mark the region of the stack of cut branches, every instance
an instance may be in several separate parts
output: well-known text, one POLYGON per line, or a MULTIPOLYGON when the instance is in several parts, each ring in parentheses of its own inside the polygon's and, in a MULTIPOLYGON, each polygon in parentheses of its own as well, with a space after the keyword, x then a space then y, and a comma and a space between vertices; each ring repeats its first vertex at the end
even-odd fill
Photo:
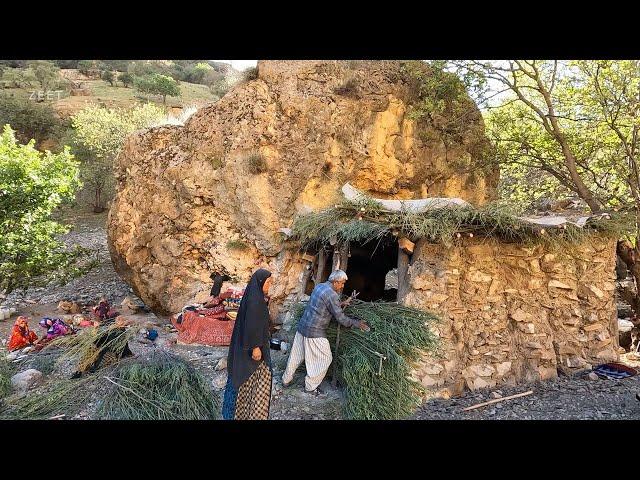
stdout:
MULTIPOLYGON (((429 313, 393 302, 365 302, 354 300, 344 311, 350 317, 365 321, 372 329, 367 333, 356 328, 346 329, 341 327, 338 351, 333 353, 337 366, 338 379, 345 388, 346 396, 344 416, 349 419, 400 419, 411 415, 421 400, 422 386, 409 378, 412 365, 420 356, 422 352, 438 353, 438 339, 429 328, 430 323, 439 320, 429 313)), ((335 346, 337 327, 333 321, 326 332, 331 345, 335 346)), ((306 304, 302 303, 297 306, 294 316, 296 323, 300 318, 306 304)))
POLYGON ((124 420, 196 420, 217 419, 220 408, 219 400, 203 377, 185 360, 161 350, 155 350, 148 359, 129 359, 121 361, 111 375, 104 376, 105 381, 109 382, 111 386, 104 399, 98 413, 98 418, 124 420))

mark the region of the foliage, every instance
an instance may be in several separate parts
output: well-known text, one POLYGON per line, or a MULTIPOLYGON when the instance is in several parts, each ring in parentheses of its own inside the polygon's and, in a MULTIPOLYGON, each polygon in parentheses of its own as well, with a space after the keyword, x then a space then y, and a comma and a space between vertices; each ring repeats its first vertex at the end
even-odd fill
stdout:
POLYGON ((59 119, 51 105, 46 103, 36 103, 24 97, 16 97, 0 96, 0 126, 8 124, 15 130, 16 137, 22 142, 26 143, 33 138, 38 143, 50 138, 58 136, 65 127, 62 121, 59 119))
MULTIPOLYGON (((438 353, 438 339, 429 328, 429 324, 438 321, 437 317, 429 313, 393 302, 364 302, 355 300, 343 310, 349 317, 364 321, 371 327, 371 332, 363 332, 356 328, 340 328, 340 341, 337 353, 335 349, 337 326, 333 321, 326 332, 332 348, 339 381, 345 386, 346 398, 343 415, 348 419, 381 420, 402 419, 411 415, 420 402, 423 389, 419 383, 409 378, 411 368, 423 352, 438 353)), ((305 306, 302 302, 294 312, 295 321, 299 321, 305 306)))
POLYGON ((263 155, 259 152, 255 151, 250 153, 245 157, 245 161, 248 167, 250 173, 254 174, 258 174, 263 173, 267 171, 267 164, 265 159, 263 155))
POLYGON ((242 77, 244 81, 249 81, 254 80, 258 78, 258 68, 256 67, 252 67, 245 69, 242 73, 242 77))
POLYGON ((108 70, 104 70, 101 75, 101 79, 107 82, 112 86, 114 86, 115 76, 113 71, 108 70))
POLYGON ((53 89, 54 85, 56 84, 59 77, 59 68, 52 62, 40 60, 29 62, 29 67, 33 72, 35 77, 40 84, 43 90, 48 90, 53 89))
POLYGON ((226 245, 227 249, 234 250, 246 250, 250 247, 244 242, 239 240, 229 240, 226 245))
POLYGON ((140 78, 136 78, 134 83, 137 90, 142 93, 146 93, 154 95, 161 95, 163 98, 163 103, 166 103, 166 97, 169 96, 176 97, 180 96, 180 88, 177 82, 173 78, 159 74, 152 74, 140 78))
POLYGON ((72 118, 72 124, 74 128, 73 144, 74 152, 83 162, 81 171, 83 180, 91 187, 95 194, 93 203, 95 211, 104 208, 105 198, 111 193, 113 186, 113 160, 122 147, 127 136, 137 130, 151 126, 164 118, 165 114, 163 109, 152 104, 147 104, 129 109, 109 109, 93 105, 88 107, 77 113, 72 118))
POLYGON ((229 91, 231 87, 228 81, 224 78, 217 81, 210 86, 210 91, 219 98, 221 98, 229 91))
POLYGON ((14 373, 14 369, 11 363, 2 356, 0 359, 0 404, 2 403, 1 400, 10 393, 11 389, 11 377, 14 373))
POLYGON ((123 72, 118 75, 118 81, 122 82, 123 86, 126 88, 132 84, 133 84, 134 79, 133 75, 127 72, 123 72))
POLYGON ((471 122, 480 119, 480 113, 468 96, 464 83, 453 73, 445 70, 445 61, 434 61, 428 65, 421 61, 408 61, 401 64, 401 71, 410 88, 412 98, 409 116, 419 122, 427 125, 439 132, 446 142, 462 143, 465 132, 469 129, 471 122))
POLYGON ((54 235, 66 232, 64 227, 50 219, 51 213, 64 202, 73 200, 76 191, 80 184, 78 176, 78 165, 68 148, 57 154, 49 152, 41 153, 36 150, 33 141, 25 145, 19 144, 9 126, 5 126, 4 130, 0 137, 0 288, 10 291, 16 287, 28 285, 34 277, 44 275, 49 276, 68 268, 75 257, 54 235))
POLYGON ((88 74, 90 69, 93 68, 94 62, 93 60, 82 60, 78 62, 78 69, 82 74, 86 75, 88 74))
POLYGON ((99 60, 98 63, 100 68, 104 70, 114 71, 119 72, 127 72, 130 60, 99 60))
POLYGON ((80 412, 87 404, 93 393, 93 389, 97 386, 96 377, 89 376, 75 380, 59 379, 49 388, 34 392, 3 404, 0 410, 0 419, 25 420, 43 420, 59 414, 64 414, 69 418, 80 412))
POLYGON ((152 104, 147 104, 129 109, 110 109, 92 105, 75 114, 72 118, 72 125, 76 131, 78 142, 82 144, 96 157, 114 157, 122 147, 127 136, 133 132, 146 127, 164 117, 164 109, 152 104))
POLYGON ((78 60, 54 60, 54 64, 60 68, 61 69, 78 69, 80 61, 78 60))
POLYGON ((186 361, 176 356, 156 349, 148 359, 128 359, 119 363, 118 367, 108 379, 113 384, 105 396, 98 413, 100 418, 114 420, 209 420, 218 419, 220 407, 219 398, 212 391, 207 381, 186 361))
POLYGON ((14 68, 3 70, 2 77, 3 82, 10 87, 15 88, 31 88, 37 80, 32 69, 23 69, 14 68))

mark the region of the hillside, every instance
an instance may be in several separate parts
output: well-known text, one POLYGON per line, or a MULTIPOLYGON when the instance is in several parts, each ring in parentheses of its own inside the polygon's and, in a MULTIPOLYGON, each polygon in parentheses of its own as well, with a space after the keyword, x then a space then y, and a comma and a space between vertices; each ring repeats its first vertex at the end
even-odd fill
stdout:
MULTIPOLYGON (((162 97, 150 95, 142 95, 132 87, 125 87, 119 82, 116 87, 103 80, 86 76, 75 69, 62 69, 59 74, 66 80, 68 88, 60 93, 60 99, 48 100, 62 117, 67 117, 84 108, 89 104, 97 104, 109 107, 130 107, 136 104, 148 101, 162 105, 162 97)), ((207 86, 182 81, 180 85, 181 97, 167 97, 166 106, 172 110, 179 110, 186 106, 193 105, 199 106, 218 99, 207 86)), ((34 93, 41 90, 40 86, 37 81, 32 83, 32 87, 12 88, 6 83, 1 91, 7 96, 32 97, 34 93)), ((5 71, 21 71, 25 69, 10 68, 5 71)))

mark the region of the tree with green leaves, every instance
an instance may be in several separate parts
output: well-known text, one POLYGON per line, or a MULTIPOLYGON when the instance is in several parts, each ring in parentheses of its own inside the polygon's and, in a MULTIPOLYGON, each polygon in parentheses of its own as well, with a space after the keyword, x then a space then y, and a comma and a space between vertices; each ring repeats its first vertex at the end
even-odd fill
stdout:
POLYGON ((73 200, 77 189, 80 185, 78 174, 78 165, 68 148, 57 154, 49 152, 42 153, 36 150, 32 141, 25 145, 19 144, 9 126, 5 125, 0 137, 0 289, 9 292, 19 287, 26 287, 37 277, 54 275, 62 270, 70 268, 74 256, 55 236, 66 231, 65 227, 50 218, 53 211, 64 202, 73 200))
POLYGON ((43 90, 49 90, 55 87, 59 79, 59 67, 52 62, 40 60, 29 62, 29 67, 33 72, 35 77, 40 84, 43 90))
MULTIPOLYGON (((614 209, 630 210, 636 213, 636 233, 640 226, 640 176, 638 172, 638 152, 640 148, 640 61, 565 61, 509 60, 488 62, 470 61, 452 63, 459 71, 476 79, 484 97, 501 96, 500 100, 491 105, 486 117, 489 133, 497 147, 496 159, 508 184, 505 193, 522 201, 533 196, 539 188, 549 193, 570 192, 582 199, 593 213, 614 209)), ((640 248, 637 234, 618 243, 618 252, 635 278, 635 290, 624 294, 636 312, 640 315, 640 248)))
POLYGON ((169 96, 176 97, 180 96, 180 88, 177 82, 173 78, 159 74, 153 74, 135 79, 135 86, 141 93, 145 93, 153 95, 159 95, 163 97, 163 103, 166 104, 166 97, 169 96))
POLYGON ((134 131, 152 126, 165 117, 165 110, 153 104, 148 104, 128 109, 109 109, 93 105, 86 108, 71 117, 74 130, 73 141, 73 150, 77 157, 82 161, 81 178, 93 191, 92 203, 94 212, 99 213, 104 211, 106 201, 112 192, 114 183, 112 168, 113 161, 125 142, 126 137, 134 131))
POLYGON ((32 69, 28 69, 8 68, 2 72, 2 80, 11 88, 31 88, 37 80, 32 69))
POLYGON ((94 62, 93 60, 82 60, 78 62, 78 68, 79 72, 85 75, 89 75, 89 70, 93 68, 94 62))
POLYGON ((112 87, 114 86, 115 78, 114 72, 109 70, 104 70, 101 75, 101 79, 109 83, 112 87))
POLYGON ((32 139, 38 144, 47 139, 58 136, 62 132, 64 125, 51 105, 46 103, 42 104, 31 101, 24 97, 12 97, 0 97, 0 125, 8 124, 12 126, 19 141, 26 143, 32 139))
POLYGON ((122 83, 125 88, 127 88, 132 84, 133 84, 134 79, 133 75, 127 72, 123 72, 118 75, 118 80, 122 83))

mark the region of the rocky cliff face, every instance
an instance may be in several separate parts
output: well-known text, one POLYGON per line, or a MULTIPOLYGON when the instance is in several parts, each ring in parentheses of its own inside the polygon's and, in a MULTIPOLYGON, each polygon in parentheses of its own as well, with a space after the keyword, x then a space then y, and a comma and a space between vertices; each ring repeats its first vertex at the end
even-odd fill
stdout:
POLYGON ((219 101, 197 111, 184 126, 161 127, 132 134, 115 163, 118 191, 109 214, 109 246, 116 269, 148 305, 161 312, 173 312, 209 287, 211 270, 222 270, 245 282, 259 265, 270 269, 275 274, 274 305, 295 289, 303 267, 295 252, 284 251, 278 229, 289 227, 297 211, 324 207, 340 199, 340 187, 346 182, 377 197, 403 199, 437 196, 459 197, 478 205, 493 197, 498 172, 474 169, 487 145, 481 116, 473 105, 464 131, 453 142, 434 120, 418 122, 410 118, 412 92, 402 61, 266 61, 258 63, 258 78, 239 84, 219 101))

